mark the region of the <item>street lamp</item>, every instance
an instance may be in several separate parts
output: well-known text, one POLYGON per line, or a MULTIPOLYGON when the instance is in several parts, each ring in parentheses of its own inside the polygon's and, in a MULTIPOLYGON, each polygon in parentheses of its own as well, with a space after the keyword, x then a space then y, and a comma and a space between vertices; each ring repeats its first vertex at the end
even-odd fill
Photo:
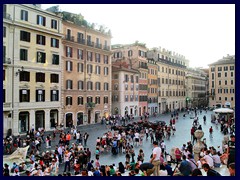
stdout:
POLYGON ((24 67, 22 65, 21 69, 18 69, 17 73, 16 71, 16 76, 17 76, 22 72, 24 71, 24 67))

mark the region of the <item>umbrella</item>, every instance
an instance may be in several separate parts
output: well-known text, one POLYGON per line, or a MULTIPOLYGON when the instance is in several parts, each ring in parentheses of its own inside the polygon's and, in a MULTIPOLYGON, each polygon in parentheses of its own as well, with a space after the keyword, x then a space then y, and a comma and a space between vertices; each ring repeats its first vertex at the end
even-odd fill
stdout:
POLYGON ((235 112, 231 109, 227 108, 221 108, 213 110, 213 112, 220 113, 231 113, 235 112))

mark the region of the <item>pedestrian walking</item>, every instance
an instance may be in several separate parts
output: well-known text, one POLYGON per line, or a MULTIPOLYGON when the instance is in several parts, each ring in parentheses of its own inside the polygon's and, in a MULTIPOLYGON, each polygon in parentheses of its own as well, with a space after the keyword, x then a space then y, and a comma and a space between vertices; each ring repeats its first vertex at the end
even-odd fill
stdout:
POLYGON ((152 163, 153 164, 155 169, 154 170, 153 175, 155 176, 159 176, 160 174, 160 161, 161 153, 161 149, 162 148, 158 147, 158 143, 159 142, 155 141, 153 143, 154 148, 152 152, 152 157, 150 161, 150 163, 152 163))
POLYGON ((87 142, 89 135, 86 131, 83 138, 84 138, 84 146, 87 146, 87 142))
POLYGON ((212 136, 213 133, 213 130, 212 125, 209 129, 209 134, 210 138, 213 138, 213 134, 212 136))

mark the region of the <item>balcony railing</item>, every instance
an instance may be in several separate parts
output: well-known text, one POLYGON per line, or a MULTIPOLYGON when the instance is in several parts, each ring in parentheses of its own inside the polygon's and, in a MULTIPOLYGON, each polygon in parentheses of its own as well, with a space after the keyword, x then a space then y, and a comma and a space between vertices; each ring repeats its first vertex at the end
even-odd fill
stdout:
POLYGON ((5 19, 12 20, 11 15, 7 13, 3 13, 3 18, 5 19))
POLYGON ((97 48, 102 49, 102 44, 95 44, 95 48, 97 48))
POLYGON ((87 41, 87 45, 93 47, 94 47, 94 42, 90 41, 87 41))
POLYGON ((77 41, 80 45, 81 44, 85 45, 85 39, 81 38, 78 38, 77 41))
POLYGON ((74 43, 74 36, 67 35, 66 34, 65 39, 69 41, 73 41, 74 43))
POLYGON ((140 65, 139 68, 148 69, 148 66, 140 65))
POLYGON ((110 51, 110 46, 106 46, 106 44, 103 49, 109 51, 110 51))
POLYGON ((3 64, 11 64, 11 59, 9 58, 4 57, 3 60, 3 64))

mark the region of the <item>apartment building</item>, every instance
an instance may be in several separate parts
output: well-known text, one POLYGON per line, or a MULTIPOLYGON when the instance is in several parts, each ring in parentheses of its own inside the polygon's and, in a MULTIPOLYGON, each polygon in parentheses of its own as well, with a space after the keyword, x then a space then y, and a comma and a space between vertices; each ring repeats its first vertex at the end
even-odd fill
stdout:
POLYGON ((111 60, 110 61, 111 53, 110 49, 111 43, 111 35, 99 31, 85 26, 74 23, 70 20, 63 20, 63 31, 64 37, 62 41, 63 51, 62 57, 63 65, 63 84, 62 89, 63 113, 64 123, 68 128, 71 124, 78 125, 85 125, 100 122, 100 118, 104 116, 107 117, 111 114, 111 86, 112 88, 111 81, 112 77, 111 60))
POLYGON ((192 108, 198 107, 199 108, 208 106, 208 103, 206 98, 208 89, 207 88, 206 84, 207 78, 207 74, 203 71, 198 70, 196 69, 192 69, 188 68, 186 72, 186 78, 185 82, 186 88, 186 106, 192 108))
POLYGON ((209 64, 209 106, 211 107, 215 106, 216 107, 235 107, 235 55, 227 55, 227 56, 211 64, 209 64))
POLYGON ((48 130, 60 123, 61 115, 61 105, 60 101, 61 89, 61 40, 62 36, 61 21, 61 17, 41 9, 40 5, 34 4, 3 4, 3 27, 4 31, 3 44, 3 71, 4 75, 3 86, 3 107, 4 135, 8 129, 12 129, 12 133, 15 135, 25 133, 33 127, 36 129, 41 128, 48 130))
POLYGON ((158 112, 161 113, 165 113, 171 111, 171 112, 175 110, 180 109, 186 106, 185 95, 185 75, 186 67, 188 66, 189 62, 185 57, 177 53, 167 50, 164 48, 153 48, 147 52, 147 56, 149 59, 153 59, 156 61, 158 70, 158 75, 157 73, 158 78, 157 82, 158 86, 158 112))
POLYGON ((113 45, 112 48, 113 55, 112 60, 113 62, 120 61, 124 61, 128 64, 129 64, 131 68, 136 69, 139 71, 139 92, 138 90, 139 99, 138 116, 143 116, 145 112, 148 112, 148 84, 148 61, 146 57, 147 49, 145 45, 145 44, 140 43, 136 42, 132 44, 123 45, 119 44, 117 45, 113 45))
POLYGON ((152 115, 159 112, 158 109, 158 85, 157 81, 158 77, 158 72, 157 74, 158 67, 156 61, 153 59, 148 59, 148 111, 150 115, 152 115))
POLYGON ((139 87, 139 71, 131 68, 130 65, 125 62, 122 62, 118 61, 120 62, 115 62, 112 67, 112 109, 113 115, 121 115, 122 117, 126 115, 138 116, 139 104, 139 93, 138 95, 139 87))

